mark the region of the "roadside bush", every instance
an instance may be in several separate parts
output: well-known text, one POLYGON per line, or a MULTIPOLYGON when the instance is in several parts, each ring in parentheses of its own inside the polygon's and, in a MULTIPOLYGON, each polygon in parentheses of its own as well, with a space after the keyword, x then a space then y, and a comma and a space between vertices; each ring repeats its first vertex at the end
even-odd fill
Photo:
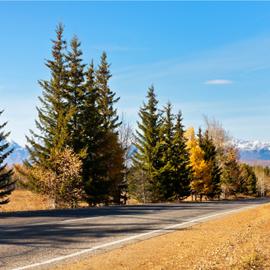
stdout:
POLYGON ((31 169, 31 173, 32 177, 36 180, 36 185, 41 193, 46 194, 52 200, 54 208, 67 207, 74 208, 78 206, 79 199, 80 201, 82 197, 83 184, 82 186, 81 171, 82 163, 77 155, 73 151, 69 149, 65 149, 63 152, 57 153, 51 161, 53 165, 53 169, 48 169, 41 166, 35 166, 31 169))

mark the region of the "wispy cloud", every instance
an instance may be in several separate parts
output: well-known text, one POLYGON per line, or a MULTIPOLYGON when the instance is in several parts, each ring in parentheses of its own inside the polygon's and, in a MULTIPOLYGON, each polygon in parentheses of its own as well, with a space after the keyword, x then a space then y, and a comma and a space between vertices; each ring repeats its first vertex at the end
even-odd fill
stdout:
POLYGON ((187 56, 184 60, 180 58, 169 59, 158 62, 147 63, 135 65, 122 70, 118 70, 116 73, 118 79, 132 79, 134 78, 142 80, 148 79, 155 82, 160 79, 176 77, 188 79, 194 81, 194 75, 198 82, 205 77, 217 76, 220 77, 229 75, 241 77, 249 75, 253 72, 270 69, 269 60, 270 62, 270 57, 267 53, 270 45, 270 36, 255 36, 257 37, 225 45, 215 49, 197 52, 187 56), (152 73, 148 73, 150 69, 152 73))
POLYGON ((208 80, 204 82, 205 84, 210 85, 223 85, 232 84, 233 82, 234 81, 223 79, 216 79, 212 80, 208 80))

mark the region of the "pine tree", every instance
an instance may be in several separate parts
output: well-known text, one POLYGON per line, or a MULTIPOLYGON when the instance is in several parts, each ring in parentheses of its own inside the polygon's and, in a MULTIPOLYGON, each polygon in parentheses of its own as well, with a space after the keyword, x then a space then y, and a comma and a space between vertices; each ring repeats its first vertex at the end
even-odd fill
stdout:
POLYGON ((143 170, 143 174, 146 179, 145 182, 145 189, 150 192, 152 197, 155 199, 157 196, 156 191, 159 189, 158 184, 154 176, 154 171, 158 166, 159 161, 156 157, 156 150, 157 144, 159 140, 159 119, 160 115, 157 107, 158 101, 154 92, 154 88, 153 86, 149 88, 147 96, 147 103, 143 105, 140 109, 139 114, 140 121, 138 123, 138 128, 136 132, 136 144, 137 152, 134 157, 134 166, 139 169, 143 170))
POLYGON ((228 195, 235 195, 236 197, 236 194, 239 189, 239 184, 241 180, 240 175, 240 169, 238 159, 238 154, 237 150, 233 147, 232 146, 226 148, 226 152, 225 154, 226 158, 223 165, 223 169, 221 178, 222 186, 225 197, 226 199, 228 195))
POLYGON ((159 133, 159 137, 155 148, 155 152, 156 164, 153 171, 156 184, 155 189, 155 200, 160 201, 173 200, 175 195, 174 190, 175 186, 174 184, 175 180, 173 176, 172 154, 173 128, 174 128, 173 123, 174 117, 172 113, 172 106, 169 102, 164 108, 162 118, 160 122, 159 133))
MULTIPOLYGON (((113 157, 110 144, 114 143, 108 137, 113 133, 104 127, 104 120, 98 100, 100 96, 100 90, 96 81, 94 66, 92 61, 86 74, 86 79, 85 83, 86 93, 85 100, 81 117, 81 122, 83 126, 83 144, 86 148, 86 155, 83 159, 83 177, 87 202, 90 204, 95 205, 99 203, 109 203, 110 189, 112 185, 112 181, 109 177, 109 165, 111 162, 115 165, 115 160, 110 159, 113 157)), ((117 138, 114 134, 111 139, 117 138)))
POLYGON ((101 57, 101 62, 95 73, 95 85, 97 89, 98 96, 97 97, 98 110, 102 121, 101 127, 102 127, 101 143, 99 151, 99 157, 103 158, 99 164, 95 164, 98 166, 102 176, 102 180, 94 179, 91 181, 96 181, 97 193, 101 200, 101 201, 107 204, 111 200, 116 203, 120 203, 121 195, 125 190, 126 186, 123 181, 124 161, 123 157, 124 153, 118 138, 118 129, 120 125, 119 119, 115 105, 119 99, 115 97, 116 93, 111 90, 109 85, 109 81, 111 77, 110 66, 107 61, 107 56, 104 52, 101 57))
POLYGON ((257 189, 257 178, 255 173, 253 169, 254 168, 249 165, 244 163, 242 164, 240 164, 240 172, 241 184, 238 190, 238 192, 243 193, 249 195, 256 195, 257 189))
POLYGON ((156 147, 157 151, 155 156, 158 160, 158 167, 155 168, 155 177, 158 184, 159 190, 157 190, 157 199, 166 201, 171 200, 179 200, 186 197, 190 194, 190 182, 191 168, 189 164, 189 154, 186 147, 186 141, 184 137, 184 131, 182 123, 182 116, 180 112, 175 117, 172 113, 172 107, 170 103, 164 108, 164 114, 160 126, 159 140, 156 147), (176 122, 174 125, 174 120, 176 117, 176 122))
MULTIPOLYGON (((2 205, 8 203, 9 201, 8 195, 10 195, 12 191, 13 191, 15 187, 15 183, 12 179, 12 175, 13 173, 12 169, 8 169, 5 160, 11 153, 14 149, 10 149, 10 145, 9 144, 6 140, 9 135, 9 133, 5 133, 3 130, 7 123, 8 122, 6 122, 1 125, 0 126, 0 205, 2 205)), ((0 116, 2 115, 3 111, 0 111, 0 116)))
POLYGON ((68 81, 66 95, 66 100, 67 104, 73 111, 72 116, 68 124, 69 135, 68 139, 68 143, 75 152, 80 154, 80 152, 84 150, 84 145, 82 145, 82 132, 83 127, 81 121, 83 107, 86 93, 84 80, 85 72, 85 64, 82 63, 82 52, 80 48, 81 44, 76 36, 71 40, 70 47, 71 45, 71 51, 66 55, 68 81))
POLYGON ((174 170, 174 191, 176 199, 182 199, 190 195, 190 183, 192 172, 190 163, 190 159, 186 144, 186 140, 184 136, 184 128, 182 124, 182 115, 180 111, 176 117, 176 123, 174 129, 174 134, 172 142, 172 155, 171 162, 173 166, 174 170))
POLYGON ((107 152, 109 149, 109 157, 107 160, 108 178, 110 182, 109 191, 110 198, 112 202, 116 204, 120 204, 126 200, 125 198, 125 194, 127 190, 127 184, 124 178, 124 150, 120 142, 117 134, 113 133, 109 133, 108 141, 108 145, 107 152))
POLYGON ((80 123, 82 126, 82 144, 85 150, 85 156, 81 159, 83 160, 82 171, 84 187, 87 202, 94 205, 105 200, 108 195, 106 175, 106 166, 104 166, 104 162, 103 151, 106 150, 104 140, 105 132, 103 126, 103 120, 100 113, 97 101, 98 97, 98 89, 95 82, 95 73, 93 61, 92 61, 85 75, 85 95, 80 117, 80 123))
POLYGON ((51 73, 51 78, 48 80, 42 80, 38 82, 43 89, 42 95, 39 99, 41 103, 41 107, 37 108, 38 112, 38 120, 36 120, 36 126, 40 133, 36 133, 30 129, 31 137, 27 137, 28 144, 29 144, 27 148, 30 154, 30 161, 29 165, 38 164, 46 167, 50 167, 50 163, 51 157, 65 148, 67 141, 68 135, 67 125, 73 113, 71 109, 67 107, 65 100, 66 95, 68 78, 66 68, 66 64, 64 54, 66 43, 63 39, 63 26, 59 24, 56 30, 57 40, 53 41, 52 56, 52 60, 47 60, 46 65, 49 69, 51 73))
POLYGON ((110 66, 107 61, 107 56, 105 52, 104 51, 101 57, 101 62, 96 72, 96 85, 98 89, 99 96, 97 101, 99 106, 100 112, 103 118, 103 123, 105 130, 110 130, 115 131, 115 129, 119 127, 121 123, 120 123, 116 108, 115 109, 115 104, 119 101, 120 97, 115 97, 116 93, 111 90, 109 86, 109 81, 112 75, 111 76, 110 69, 109 71, 110 66))
POLYGON ((200 128, 198 138, 199 136, 199 142, 200 146, 204 153, 204 159, 208 166, 208 168, 210 175, 209 181, 204 183, 204 193, 207 197, 212 198, 213 198, 220 195, 221 193, 221 170, 218 164, 216 147, 215 146, 212 139, 209 136, 207 129, 203 135, 201 130, 200 128))

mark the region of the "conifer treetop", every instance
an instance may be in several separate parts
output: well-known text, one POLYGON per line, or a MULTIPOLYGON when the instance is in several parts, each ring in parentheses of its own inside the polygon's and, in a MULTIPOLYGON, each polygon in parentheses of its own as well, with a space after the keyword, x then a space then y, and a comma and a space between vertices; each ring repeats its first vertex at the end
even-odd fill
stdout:
MULTIPOLYGON (((15 188, 15 181, 13 181, 11 177, 12 177, 13 171, 7 167, 7 163, 6 165, 5 160, 12 152, 13 150, 11 147, 10 149, 10 145, 7 141, 7 137, 11 134, 9 132, 5 132, 4 130, 5 126, 6 128, 7 122, 2 123, 4 124, 0 124, 0 205, 5 204, 9 202, 9 198, 8 197, 15 188)), ((0 111, 0 116, 2 115, 3 111, 0 111)))

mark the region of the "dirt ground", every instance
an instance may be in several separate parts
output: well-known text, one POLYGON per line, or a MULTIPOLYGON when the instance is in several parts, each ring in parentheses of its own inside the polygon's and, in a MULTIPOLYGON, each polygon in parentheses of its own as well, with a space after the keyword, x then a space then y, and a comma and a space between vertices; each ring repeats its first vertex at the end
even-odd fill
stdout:
POLYGON ((270 204, 249 210, 246 210, 240 213, 229 215, 219 219, 210 221, 187 229, 182 229, 178 231, 133 244, 101 254, 85 258, 79 261, 62 265, 52 267, 51 269, 58 270, 62 269, 69 270, 128 270, 132 269, 141 270, 145 269, 162 270, 166 269, 171 270, 192 269, 196 270, 203 269, 237 269, 241 270, 258 269, 270 269, 270 204))
POLYGON ((50 209, 50 205, 49 201, 47 197, 32 192, 27 190, 16 190, 11 194, 10 198, 10 202, 8 204, 0 206, 0 212, 18 211, 22 211, 41 210, 50 209))

